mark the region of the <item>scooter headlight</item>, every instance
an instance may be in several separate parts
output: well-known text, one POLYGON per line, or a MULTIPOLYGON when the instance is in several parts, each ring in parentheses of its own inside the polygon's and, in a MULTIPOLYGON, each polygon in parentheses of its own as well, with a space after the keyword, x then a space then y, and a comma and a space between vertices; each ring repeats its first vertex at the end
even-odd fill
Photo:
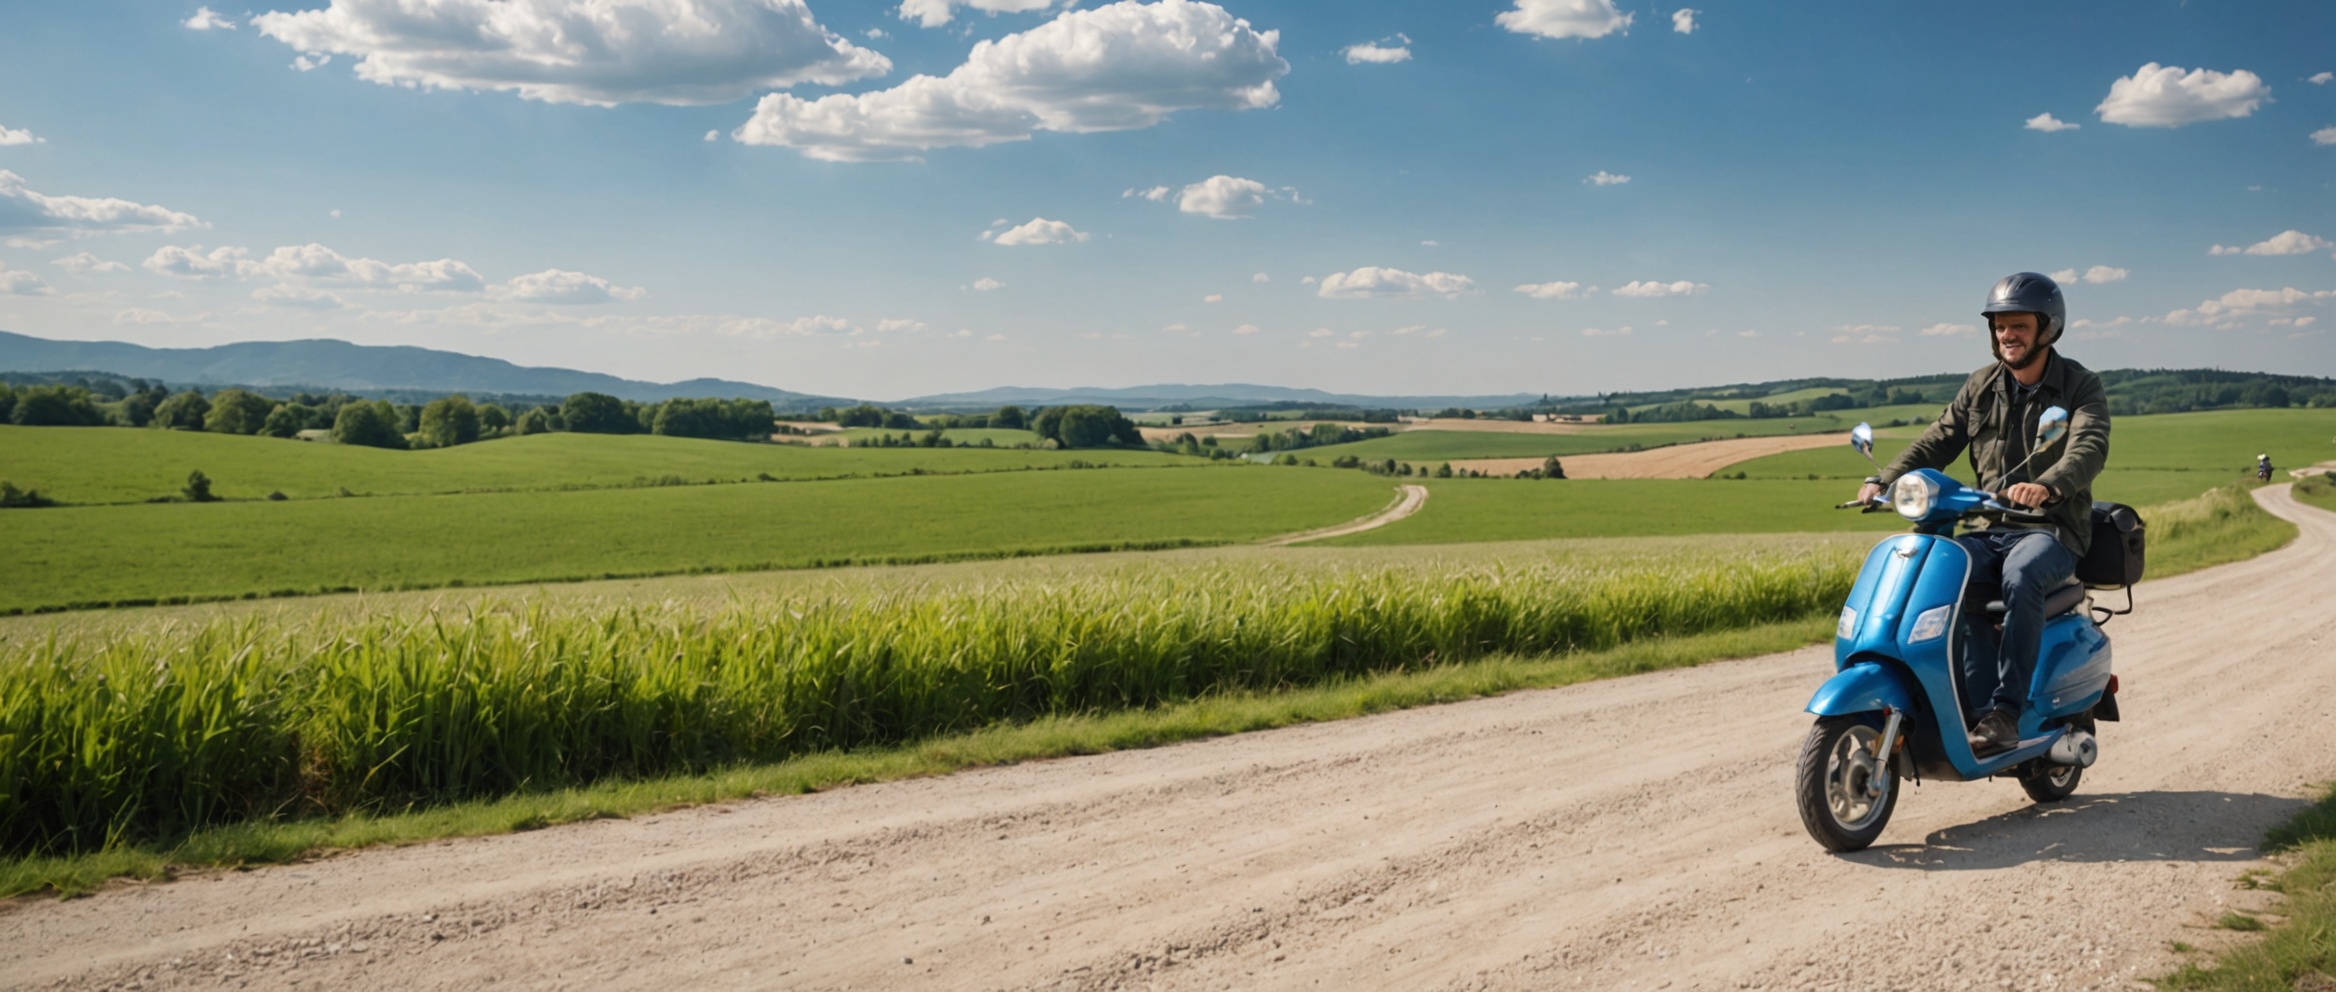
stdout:
POLYGON ((1917 616, 1908 638, 1908 643, 1916 643, 1938 638, 1946 632, 1953 608, 1951 605, 1943 605, 1923 612, 1917 616))
POLYGON ((1837 623, 1837 637, 1844 639, 1852 637, 1856 631, 1859 614, 1855 608, 1844 606, 1837 623))
POLYGON ((1894 508, 1901 516, 1911 520, 1919 520, 1931 512, 1939 492, 1938 485, 1920 473, 1909 473, 1896 481, 1891 490, 1891 498, 1894 508))

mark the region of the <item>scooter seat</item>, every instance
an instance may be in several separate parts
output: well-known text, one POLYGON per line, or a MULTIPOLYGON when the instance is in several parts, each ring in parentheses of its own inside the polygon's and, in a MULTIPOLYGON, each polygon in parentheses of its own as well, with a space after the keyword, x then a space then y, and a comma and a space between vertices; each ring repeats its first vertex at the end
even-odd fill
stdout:
MULTIPOLYGON (((2066 582, 2048 593, 2043 604, 2043 617, 2053 617, 2074 610, 2085 602, 2087 590, 2082 582, 2072 577, 2066 582)), ((1984 604, 1982 612, 1994 616, 2000 616, 2008 612, 2008 605, 2002 600, 1991 600, 1984 604)))

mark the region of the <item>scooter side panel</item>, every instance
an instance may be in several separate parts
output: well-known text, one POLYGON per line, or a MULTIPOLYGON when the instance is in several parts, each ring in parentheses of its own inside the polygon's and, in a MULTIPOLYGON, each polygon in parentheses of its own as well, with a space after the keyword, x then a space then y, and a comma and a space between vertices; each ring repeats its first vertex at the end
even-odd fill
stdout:
POLYGON ((1914 711, 1913 696, 1900 668, 1871 660, 1854 663, 1838 672, 1821 685, 1806 707, 1807 712, 1820 716, 1833 716, 1892 709, 1902 712, 1914 711))
POLYGON ((2031 685, 2032 710, 2046 720, 2080 713, 2094 705, 2105 691, 2112 669, 2112 653, 2108 637, 2088 619, 2079 615, 2067 615, 2050 620, 2041 639, 2038 662, 2031 685))

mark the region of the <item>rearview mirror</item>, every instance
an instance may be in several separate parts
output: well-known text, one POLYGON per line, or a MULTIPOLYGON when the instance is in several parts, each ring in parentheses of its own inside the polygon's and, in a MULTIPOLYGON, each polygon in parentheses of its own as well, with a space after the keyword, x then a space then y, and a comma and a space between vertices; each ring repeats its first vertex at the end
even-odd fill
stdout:
POLYGON ((2064 407, 2052 406, 2043 411, 2038 420, 2037 443, 2039 447, 2050 444, 2058 440, 2066 434, 2070 414, 2064 407))
POLYGON ((1850 441, 1853 448, 1870 458, 1874 443, 1873 430, 1869 423, 1860 422, 1850 431, 1850 441))

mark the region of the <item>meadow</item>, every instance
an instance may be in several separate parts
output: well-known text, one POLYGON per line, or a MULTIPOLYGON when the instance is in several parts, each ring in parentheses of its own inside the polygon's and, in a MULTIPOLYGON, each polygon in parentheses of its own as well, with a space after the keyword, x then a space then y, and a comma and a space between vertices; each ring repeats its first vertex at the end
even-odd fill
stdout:
POLYGON ((1716 563, 1706 547, 1674 545, 1636 554, 1520 547, 1497 554, 1274 558, 1088 571, 1084 576, 934 585, 883 583, 851 589, 604 606, 482 599, 474 608, 295 620, 258 613, 82 637, 21 638, 0 652, 0 848, 12 854, 77 852, 180 836, 209 824, 398 809, 621 778, 698 771, 1048 717, 1150 708, 1219 693, 1275 690, 1493 655, 1594 650, 1654 637, 1728 629, 1823 614, 1838 605, 1860 556, 1854 547, 1720 539, 1736 552, 1716 563))
POLYGON ((179 493, 191 471, 200 470, 213 480, 213 493, 228 499, 259 499, 277 491, 294 500, 343 496, 500 492, 758 481, 764 474, 781 480, 858 478, 1059 468, 1073 463, 1137 466, 1190 465, 1194 460, 1156 452, 1128 450, 830 449, 646 435, 539 434, 429 450, 403 451, 242 435, 122 428, 26 427, 0 425, 0 479, 66 504, 136 503, 179 493))
POLYGON ((1744 436, 1845 432, 1863 419, 1878 423, 1936 414, 1935 406, 1909 406, 1831 412, 1809 417, 1584 426, 1575 433, 1537 434, 1455 430, 1408 430, 1388 437, 1305 449, 1296 453, 1323 463, 1348 454, 1369 462, 1387 459, 1427 465, 1458 459, 1526 457, 1610 452, 1744 436))
POLYGON ((289 501, 70 507, 0 512, 0 545, 9 548, 9 567, 0 571, 0 611, 433 586, 563 580, 700 571, 731 571, 1241 542, 1343 522, 1380 509, 1394 496, 1392 482, 1359 472, 1202 465, 1179 469, 1089 469, 830 481, 289 501))
POLYGON ((1322 541, 1325 545, 1354 547, 1601 536, 1805 532, 1884 533, 1904 527, 1895 514, 1863 514, 1831 508, 1855 494, 1836 482, 1797 480, 1548 480, 1415 478, 1409 481, 1429 487, 1430 499, 1419 513, 1377 529, 1322 541))

